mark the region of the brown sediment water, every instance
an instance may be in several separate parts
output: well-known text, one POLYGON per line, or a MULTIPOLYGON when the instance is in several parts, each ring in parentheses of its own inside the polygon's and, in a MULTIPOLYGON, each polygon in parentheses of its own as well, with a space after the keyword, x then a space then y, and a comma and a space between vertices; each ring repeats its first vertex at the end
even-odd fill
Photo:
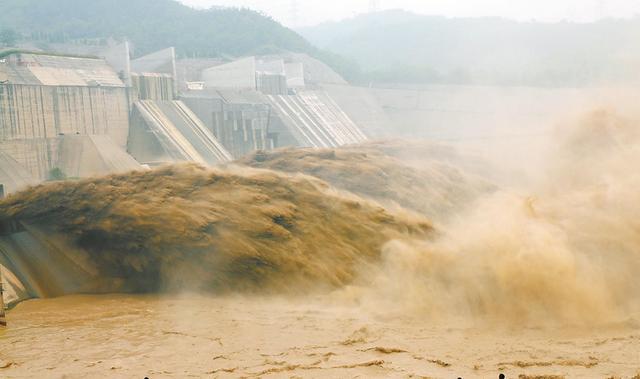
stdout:
MULTIPOLYGON (((146 292, 163 290, 244 291, 287 293, 303 293, 312 288, 336 288, 352 282, 359 267, 379 260, 382 245, 391 239, 416 237, 425 238, 433 231, 430 221, 420 215, 388 211, 379 205, 350 194, 340 193, 322 181, 309 177, 293 177, 272 171, 248 169, 208 169, 194 165, 186 164, 149 171, 143 171, 72 182, 63 182, 41 185, 9 197, 0 204, 0 218, 21 221, 42 238, 56 238, 63 247, 48 255, 63 255, 70 250, 75 251, 74 262, 87 267, 83 272, 90 278, 76 280, 81 283, 75 292, 146 292)), ((55 285, 58 278, 73 274, 70 269, 57 275, 48 275, 43 287, 55 285)), ((62 293, 74 293, 72 288, 62 293)))
POLYGON ((638 373, 640 361, 640 330, 624 324, 585 329, 515 329, 442 327, 412 314, 391 318, 373 317, 357 307, 336 304, 335 299, 318 296, 295 300, 268 296, 248 297, 183 294, 179 296, 133 295, 76 296, 23 302, 9 313, 9 329, 0 332, 0 377, 17 378, 212 378, 265 377, 343 378, 347 377, 390 378, 428 377, 433 378, 496 378, 502 372, 512 379, 524 374, 531 377, 606 378, 612 376, 629 378, 638 373))
POLYGON ((238 164, 290 173, 301 173, 319 178, 338 188, 376 201, 387 206, 397 205, 427 215, 431 219, 438 221, 446 219, 457 212, 468 207, 475 199, 497 189, 494 185, 478 176, 468 174, 454 164, 462 160, 445 148, 431 144, 413 145, 414 160, 410 163, 400 151, 397 141, 380 141, 361 145, 349 146, 337 149, 301 149, 287 148, 278 150, 257 152, 236 162, 238 164))
POLYGON ((61 238, 93 265, 95 291, 137 291, 166 293, 162 296, 123 295, 81 296, 23 302, 9 313, 10 328, 2 334, 0 366, 9 377, 37 373, 54 377, 132 377, 270 377, 492 377, 503 371, 510 377, 632 377, 640 366, 640 280, 640 225, 638 220, 640 137, 638 120, 600 109, 563 128, 543 180, 527 191, 506 189, 477 190, 473 180, 455 178, 438 170, 431 172, 434 191, 446 197, 448 186, 472 186, 452 193, 465 193, 464 206, 445 206, 436 212, 455 212, 432 227, 429 212, 436 208, 419 201, 421 186, 409 187, 417 196, 397 190, 429 178, 370 146, 318 151, 282 151, 258 154, 242 163, 269 169, 232 166, 211 170, 188 165, 33 188, 0 203, 0 214, 61 238), (35 354, 32 346, 46 346, 51 354, 35 354))
POLYGON ((527 326, 564 325, 588 325, 638 319, 640 284, 635 273, 640 272, 640 225, 638 221, 640 176, 635 163, 640 161, 639 122, 609 111, 599 110, 586 115, 573 124, 565 125, 544 181, 527 193, 502 190, 485 197, 450 224, 438 225, 442 232, 437 238, 417 241, 391 241, 384 248, 382 265, 364 269, 365 284, 347 289, 345 296, 357 298, 360 303, 369 303, 373 309, 389 309, 390 304, 401 310, 421 313, 432 319, 451 320, 451 310, 455 309, 457 318, 472 323, 494 323, 527 326))

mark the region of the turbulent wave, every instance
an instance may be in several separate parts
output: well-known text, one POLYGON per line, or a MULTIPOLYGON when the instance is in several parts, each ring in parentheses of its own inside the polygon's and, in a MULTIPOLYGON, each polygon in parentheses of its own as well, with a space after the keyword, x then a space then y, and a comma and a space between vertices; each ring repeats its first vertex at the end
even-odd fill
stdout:
POLYGON ((410 310, 448 319, 454 315, 473 321, 492 320, 522 325, 533 325, 555 323, 589 325, 629 319, 637 315, 640 284, 636 274, 640 271, 640 194, 640 171, 636 168, 640 158, 640 123, 636 120, 621 117, 611 111, 599 110, 586 115, 574 125, 566 125, 544 182, 536 186, 536 192, 525 194, 502 191, 486 197, 453 222, 439 227, 444 231, 437 239, 416 241, 392 241, 384 247, 383 264, 363 274, 362 286, 355 289, 356 296, 376 308, 410 310))
POLYGON ((423 214, 436 221, 444 220, 467 206, 480 196, 493 191, 494 186, 478 177, 467 174, 452 164, 464 160, 454 155, 453 151, 442 146, 407 143, 404 150, 399 147, 400 143, 396 141, 378 142, 335 149, 295 149, 291 148, 265 152, 261 151, 242 159, 238 163, 258 168, 264 168, 293 173, 302 173, 322 179, 337 187, 374 200, 388 206, 398 205, 423 214))
POLYGON ((305 293, 318 289, 329 289, 340 299, 351 299, 378 312, 425 315, 425 319, 451 321, 453 314, 468 322, 496 322, 510 325, 567 324, 592 325, 630 319, 639 312, 640 266, 640 170, 640 122, 603 110, 590 113, 574 124, 563 127, 556 151, 546 170, 545 180, 532 187, 529 193, 501 190, 436 164, 421 170, 392 158, 384 144, 329 150, 284 150, 255 154, 236 165, 211 170, 189 164, 88 180, 41 185, 0 202, 0 219, 19 220, 31 230, 47 231, 84 255, 99 283, 94 291, 151 291, 176 288, 287 293, 305 293), (398 204, 415 211, 436 215, 436 228, 415 212, 389 211, 381 203, 398 204))
POLYGON ((293 177, 271 171, 248 169, 209 169, 187 164, 86 180, 45 184, 12 196, 0 204, 0 218, 20 221, 31 228, 65 239, 64 244, 77 251, 78 260, 90 265, 96 283, 93 288, 84 287, 82 291, 151 291, 167 288, 181 288, 215 290, 259 290, 281 292, 300 292, 311 287, 338 287, 351 282, 360 266, 374 262, 379 258, 382 245, 390 239, 429 235, 432 228, 430 222, 420 217, 389 212, 377 204, 346 194, 341 194, 322 181, 308 177, 293 177))

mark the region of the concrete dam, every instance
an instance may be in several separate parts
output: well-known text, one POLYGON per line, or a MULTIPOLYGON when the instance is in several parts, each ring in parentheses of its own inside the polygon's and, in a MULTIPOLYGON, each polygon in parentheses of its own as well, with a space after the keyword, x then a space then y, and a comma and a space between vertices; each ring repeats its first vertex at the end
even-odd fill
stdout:
MULTIPOLYGON (((340 106, 325 87, 331 84, 347 84, 322 62, 301 54, 285 54, 278 56, 253 56, 225 62, 205 59, 177 59, 173 47, 132 60, 130 45, 126 42, 98 50, 79 51, 78 46, 72 46, 73 53, 54 52, 10 50, 0 51, 0 180, 3 196, 42 182, 147 170, 151 167, 180 162, 192 162, 209 167, 234 160, 257 151, 289 147, 332 148, 366 141, 372 134, 340 106)), ((7 219, 0 226, 0 263, 5 293, 5 302, 10 304, 29 297, 46 297, 89 290, 86 285, 95 274, 95 269, 65 241, 23 221, 7 219)))

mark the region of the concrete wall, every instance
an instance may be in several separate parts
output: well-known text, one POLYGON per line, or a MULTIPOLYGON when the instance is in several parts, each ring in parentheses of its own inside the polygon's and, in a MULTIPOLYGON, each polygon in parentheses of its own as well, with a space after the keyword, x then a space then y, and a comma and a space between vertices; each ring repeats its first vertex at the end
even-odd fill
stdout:
POLYGON ((133 95, 136 99, 143 100, 174 100, 175 98, 176 89, 174 88, 175 82, 172 77, 167 74, 133 74, 131 78, 133 95))
POLYGON ((0 88, 0 141, 20 139, 51 138, 63 134, 109 134, 119 146, 125 146, 128 130, 129 105, 126 88, 102 87, 63 86, 59 87, 10 84, 2 84, 0 88))
POLYGON ((271 106, 272 112, 277 114, 281 122, 281 126, 285 127, 289 135, 293 136, 296 142, 293 146, 315 147, 320 148, 333 147, 364 142, 367 138, 361 130, 330 96, 326 91, 316 91, 306 90, 300 91, 295 95, 269 95, 265 97, 271 106))
MULTIPOLYGON (((13 291, 16 298, 8 299, 15 301, 33 297, 53 297, 75 292, 89 292, 99 290, 86 285, 94 279, 98 271, 91 264, 86 253, 68 244, 62 236, 20 223, 15 223, 16 230, 9 231, 3 226, 3 232, 0 236, 0 265, 5 271, 11 273, 13 291)), ((10 221, 4 220, 5 224, 10 221)))
MULTIPOLYGON (((585 113, 601 108, 612 109, 628 106, 629 100, 637 97, 638 88, 548 88, 436 85, 409 88, 405 86, 393 88, 360 88, 372 104, 376 104, 384 111, 385 124, 376 126, 383 137, 412 139, 419 138, 445 143, 454 146, 516 174, 516 170, 528 176, 536 175, 546 162, 556 144, 563 123, 571 122, 585 113)), ((355 97, 349 98, 343 88, 329 87, 329 91, 345 110, 352 111, 350 104, 357 101, 355 97), (344 94, 338 96, 341 90, 344 94)), ((365 119, 367 114, 354 117, 354 120, 365 119)))
POLYGON ((287 79, 287 86, 290 88, 304 88, 305 86, 304 69, 304 65, 300 62, 285 63, 285 71, 287 79))
POLYGON ((189 96, 182 99, 204 123, 231 154, 234 158, 238 158, 257 150, 272 149, 274 144, 269 137, 268 132, 270 109, 267 104, 230 104, 219 98, 213 98, 189 96))
POLYGON ((207 88, 245 89, 256 89, 256 61, 254 56, 229 63, 209 68, 202 72, 202 81, 204 81, 207 88))
POLYGON ((3 194, 5 195, 16 192, 36 183, 38 182, 29 172, 14 159, 4 152, 0 151, 0 183, 3 187, 3 194))
POLYGON ((132 72, 141 74, 142 73, 163 73, 168 74, 175 78, 177 76, 176 69, 175 49, 171 47, 131 60, 131 68, 132 72))
POLYGON ((233 158, 197 116, 182 101, 164 101, 142 100, 135 103, 135 110, 133 116, 127 151, 140 162, 145 164, 154 165, 171 162, 188 161, 194 162, 204 165, 213 165, 231 160, 233 158))
POLYGON ((140 165, 136 160, 115 144, 108 135, 67 135, 59 137, 58 159, 56 165, 67 178, 77 177, 79 178, 106 175, 112 173, 121 173, 141 169, 140 165))
POLYGON ((40 181, 48 178, 50 172, 56 165, 58 155, 59 139, 55 137, 53 138, 19 139, 0 141, 0 150, 14 159, 23 167, 35 178, 40 181))
POLYGON ((128 134, 129 103, 127 89, 118 87, 54 86, 46 86, 11 84, 2 84, 0 88, 0 150, 12 157, 35 177, 41 180, 47 178, 50 170, 55 167, 58 157, 59 135, 108 135, 121 148, 125 148, 128 134))
POLYGON ((284 95, 288 94, 287 79, 285 75, 275 74, 258 73, 256 79, 257 77, 257 90, 265 94, 276 95, 284 95))
POLYGON ((390 121, 388 116, 376 97, 369 88, 337 84, 323 84, 322 87, 340 107, 361 129, 366 135, 374 139, 379 138, 383 138, 388 136, 393 133, 389 128, 390 121))

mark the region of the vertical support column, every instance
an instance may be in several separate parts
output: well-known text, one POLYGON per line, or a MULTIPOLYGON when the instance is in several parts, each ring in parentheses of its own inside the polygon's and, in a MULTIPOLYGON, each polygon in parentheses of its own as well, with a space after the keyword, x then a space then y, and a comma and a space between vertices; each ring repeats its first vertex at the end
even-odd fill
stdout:
POLYGON ((127 87, 132 87, 131 64, 130 46, 128 40, 125 40, 124 44, 125 66, 125 86, 127 87))
POLYGON ((3 284, 2 271, 0 268, 0 327, 6 327, 7 325, 5 314, 4 293, 3 288, 3 284))
POLYGON ((178 82, 177 71, 176 56, 175 47, 171 47, 170 49, 171 59, 172 70, 171 74, 173 78, 173 91, 172 95, 174 100, 178 99, 178 88, 179 84, 178 82))
MULTIPOLYGON (((4 296, 3 285, 2 266, 0 266, 0 327, 6 327, 7 323, 6 324, 5 311, 4 296)), ((4 184, 0 184, 0 199, 4 198, 5 197, 5 193, 4 184)))

